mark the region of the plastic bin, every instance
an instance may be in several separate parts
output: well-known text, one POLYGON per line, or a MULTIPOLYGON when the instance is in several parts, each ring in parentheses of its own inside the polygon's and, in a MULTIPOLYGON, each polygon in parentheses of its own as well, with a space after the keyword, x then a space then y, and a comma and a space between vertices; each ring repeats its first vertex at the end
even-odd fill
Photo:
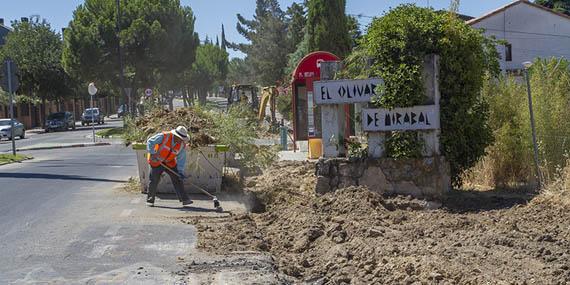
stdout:
POLYGON ((308 143, 309 147, 308 158, 311 159, 317 159, 321 157, 322 155, 322 139, 318 138, 309 138, 308 143))

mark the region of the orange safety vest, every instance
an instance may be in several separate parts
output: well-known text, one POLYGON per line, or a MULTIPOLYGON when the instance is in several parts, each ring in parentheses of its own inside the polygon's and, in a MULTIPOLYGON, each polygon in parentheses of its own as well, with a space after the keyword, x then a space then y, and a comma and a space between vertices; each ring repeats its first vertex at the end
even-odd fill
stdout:
POLYGON ((169 132, 163 132, 164 137, 162 143, 155 145, 155 151, 158 155, 158 159, 153 159, 149 153, 147 156, 147 161, 152 167, 156 167, 160 166, 161 161, 170 168, 176 167, 176 157, 180 152, 182 148, 182 144, 175 144, 173 148, 172 143, 172 138, 173 134, 169 132))

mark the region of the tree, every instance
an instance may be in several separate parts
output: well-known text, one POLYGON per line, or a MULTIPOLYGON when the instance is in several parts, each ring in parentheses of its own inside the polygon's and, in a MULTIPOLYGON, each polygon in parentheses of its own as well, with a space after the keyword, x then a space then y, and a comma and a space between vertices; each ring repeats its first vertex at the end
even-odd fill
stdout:
POLYGON ((345 13, 346 0, 308 0, 308 17, 307 22, 308 44, 309 51, 318 51, 316 50, 328 51, 340 57, 344 57, 349 54, 351 47, 351 42, 347 20, 345 13))
POLYGON ((347 24, 351 41, 351 46, 352 48, 356 47, 359 43, 360 38, 361 39, 362 35, 357 18, 351 15, 347 15, 347 24))
POLYGON ((114 1, 104 0, 86 0, 84 4, 78 6, 74 13, 73 19, 66 31, 63 59, 65 69, 71 74, 75 75, 85 81, 96 81, 113 86, 118 86, 119 78, 118 46, 119 40, 123 52, 126 80, 137 101, 137 88, 151 86, 165 82, 160 82, 181 73, 186 69, 190 68, 195 59, 195 52, 198 42, 194 29, 195 18, 190 7, 181 7, 179 0, 140 0, 122 1, 122 12, 120 24, 120 37, 118 37, 116 30, 117 11, 114 1))
POLYGON ((198 94, 198 97, 201 104, 205 104, 208 92, 212 89, 213 85, 216 81, 225 81, 228 70, 228 53, 220 48, 210 43, 209 43, 198 46, 196 54, 196 60, 193 65, 190 75, 190 81, 192 86, 198 94))
POLYGON ((58 100, 71 95, 70 86, 65 83, 71 82, 63 70, 61 62, 62 48, 61 36, 51 29, 51 25, 44 20, 35 20, 37 21, 23 22, 17 21, 13 23, 13 31, 7 35, 5 44, 0 50, 0 58, 2 61, 7 58, 14 60, 18 67, 19 71, 20 86, 19 93, 25 94, 31 98, 38 98, 44 100, 58 100))
POLYGON ((290 53, 296 50, 298 46, 304 38, 306 32, 305 27, 307 22, 305 8, 302 4, 294 3, 287 9, 286 15, 287 17, 287 28, 288 30, 287 35, 289 43, 291 46, 290 53))
POLYGON ((250 65, 247 64, 246 60, 239 58, 232 58, 229 62, 228 69, 228 73, 226 81, 227 81, 228 85, 237 84, 248 84, 253 81, 250 75, 252 73, 250 70, 250 65))
POLYGON ((566 14, 566 15, 570 15, 570 0, 536 0, 535 3, 546 7, 554 10, 555 11, 566 14))
MULTIPOLYGON (((484 81, 490 76, 495 76, 499 73, 497 52, 494 41, 486 38, 481 32, 470 27, 451 13, 439 13, 430 9, 417 7, 413 5, 403 5, 394 9, 381 18, 375 19, 370 26, 362 44, 367 57, 373 60, 371 75, 381 77, 385 83, 383 96, 376 99, 374 103, 384 108, 405 107, 426 103, 422 69, 425 55, 437 53, 440 57, 440 75, 439 80, 441 95, 441 153, 450 161, 452 180, 456 186, 461 183, 461 174, 467 169, 473 166, 485 153, 485 149, 494 141, 488 122, 489 112, 487 102, 480 95, 484 81)), ((396 136, 406 137, 407 133, 400 133, 396 136)), ((390 145, 386 145, 390 153, 390 145)), ((395 153, 399 149, 392 149, 395 153)), ((422 147, 417 144, 413 147, 422 147)))
POLYGON ((226 39, 225 33, 225 29, 223 24, 222 24, 221 41, 221 47, 225 52, 227 49, 227 45, 228 43, 226 39))
POLYGON ((242 35, 250 42, 246 44, 242 44, 232 45, 232 47, 241 51, 246 54, 246 60, 252 67, 253 76, 258 84, 265 85, 273 85, 280 80, 287 62, 287 55, 289 52, 289 46, 287 42, 287 37, 282 36, 287 33, 287 25, 285 22, 285 14, 280 8, 277 0, 257 0, 256 12, 253 20, 247 20, 239 14, 237 15, 238 19, 237 30, 242 35))

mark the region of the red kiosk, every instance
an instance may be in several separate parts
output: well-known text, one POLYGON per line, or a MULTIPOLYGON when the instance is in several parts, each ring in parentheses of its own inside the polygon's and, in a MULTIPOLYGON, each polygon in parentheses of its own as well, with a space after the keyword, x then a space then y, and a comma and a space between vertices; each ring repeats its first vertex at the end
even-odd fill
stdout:
POLYGON ((321 137, 321 123, 320 108, 315 105, 313 95, 313 81, 320 81, 320 63, 324 61, 340 61, 339 57, 329 52, 318 51, 309 54, 302 59, 298 64, 293 74, 293 78, 291 83, 293 96, 292 101, 294 133, 294 144, 298 141, 321 137))

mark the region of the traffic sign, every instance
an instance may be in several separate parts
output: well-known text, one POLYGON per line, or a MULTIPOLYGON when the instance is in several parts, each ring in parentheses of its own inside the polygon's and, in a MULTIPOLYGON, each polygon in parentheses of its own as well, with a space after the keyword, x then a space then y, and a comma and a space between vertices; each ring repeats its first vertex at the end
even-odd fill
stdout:
POLYGON ((18 68, 13 60, 8 59, 4 61, 2 68, 1 77, 2 75, 1 86, 3 90, 11 93, 16 92, 19 87, 19 81, 17 76, 18 72, 18 68))
POLYGON ((145 90, 145 95, 148 97, 152 96, 153 92, 152 89, 148 88, 145 90))

